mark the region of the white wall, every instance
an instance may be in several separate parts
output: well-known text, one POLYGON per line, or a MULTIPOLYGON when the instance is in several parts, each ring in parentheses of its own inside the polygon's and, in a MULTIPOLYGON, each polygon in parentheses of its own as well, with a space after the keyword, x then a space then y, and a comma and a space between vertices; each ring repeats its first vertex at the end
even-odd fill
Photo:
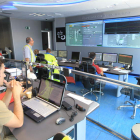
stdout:
POLYGON ((65 27, 65 18, 56 18, 55 20, 54 18, 53 29, 53 35, 54 45, 53 43, 54 47, 54 50, 66 50, 66 47, 65 42, 56 42, 56 28, 59 27, 65 27))
POLYGON ((34 41, 33 51, 35 49, 36 49, 42 50, 42 44, 41 27, 41 22, 39 21, 30 20, 20 19, 10 18, 11 24, 12 36, 13 42, 13 46, 15 58, 17 60, 23 60, 23 53, 22 48, 23 50, 24 45, 26 45, 26 37, 32 37, 34 41), (30 28, 30 30, 25 29, 26 26, 29 26, 30 28))

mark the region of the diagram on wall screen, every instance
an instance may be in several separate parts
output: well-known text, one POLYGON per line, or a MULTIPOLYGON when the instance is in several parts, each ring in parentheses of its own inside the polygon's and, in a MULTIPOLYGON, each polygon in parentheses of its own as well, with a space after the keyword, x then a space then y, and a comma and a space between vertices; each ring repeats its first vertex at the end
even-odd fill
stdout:
POLYGON ((66 24, 66 45, 69 46, 93 46, 97 47, 98 46, 102 46, 102 21, 88 21, 90 22, 86 22, 70 23, 66 24))

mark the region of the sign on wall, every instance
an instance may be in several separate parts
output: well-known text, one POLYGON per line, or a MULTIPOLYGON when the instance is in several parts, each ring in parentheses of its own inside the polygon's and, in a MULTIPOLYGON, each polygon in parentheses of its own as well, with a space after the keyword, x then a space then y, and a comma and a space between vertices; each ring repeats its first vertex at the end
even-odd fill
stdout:
POLYGON ((56 42, 65 42, 66 40, 65 31, 65 27, 60 27, 62 28, 56 28, 56 42))

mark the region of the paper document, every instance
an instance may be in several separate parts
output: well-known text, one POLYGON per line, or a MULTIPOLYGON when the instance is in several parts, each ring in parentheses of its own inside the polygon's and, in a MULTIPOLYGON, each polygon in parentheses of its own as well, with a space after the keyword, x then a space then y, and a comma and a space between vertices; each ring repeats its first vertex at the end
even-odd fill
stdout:
POLYGON ((113 70, 120 71, 122 69, 118 68, 114 68, 113 70))
POLYGON ((82 102, 88 105, 90 105, 93 101, 90 100, 85 98, 86 97, 84 97, 70 93, 67 94, 67 95, 82 102))
POLYGON ((109 69, 107 68, 103 68, 103 71, 107 71, 109 69))
POLYGON ((120 70, 119 72, 124 73, 128 73, 132 71, 128 70, 120 70))
POLYGON ((0 91, 6 89, 5 85, 4 87, 3 85, 1 88, 0 86, 0 91))
POLYGON ((5 69, 5 71, 9 72, 11 76, 16 76, 21 75, 22 71, 20 69, 16 68, 12 68, 8 69, 5 69))

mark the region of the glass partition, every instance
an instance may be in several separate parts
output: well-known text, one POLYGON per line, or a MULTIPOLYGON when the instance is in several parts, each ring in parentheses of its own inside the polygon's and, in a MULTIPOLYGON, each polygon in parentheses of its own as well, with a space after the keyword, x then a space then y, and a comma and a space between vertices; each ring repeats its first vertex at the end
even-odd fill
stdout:
MULTIPOLYGON (((137 86, 137 81, 134 76, 126 74, 118 74, 118 75, 107 73, 103 73, 107 76, 101 76, 97 74, 92 74, 87 72, 83 72, 81 69, 63 66, 57 67, 49 65, 40 64, 40 66, 43 66, 49 69, 49 72, 52 74, 54 71, 54 69, 58 69, 60 74, 66 75, 65 76, 67 80, 67 89, 69 93, 73 93, 77 95, 77 99, 83 96, 84 97, 90 100, 91 100, 97 105, 92 112, 87 115, 86 128, 86 132, 87 140, 90 139, 94 140, 99 139, 112 139, 107 137, 109 136, 108 135, 113 139, 117 139, 117 137, 123 139, 130 139, 131 135, 131 129, 134 124, 139 123, 139 115, 140 113, 139 106, 135 107, 135 111, 134 109, 134 105, 139 104, 137 100, 140 100, 140 87, 138 84, 137 86)), ((51 75, 49 75, 50 77, 51 79, 51 75)), ((34 65, 36 64, 31 64, 34 65)))

